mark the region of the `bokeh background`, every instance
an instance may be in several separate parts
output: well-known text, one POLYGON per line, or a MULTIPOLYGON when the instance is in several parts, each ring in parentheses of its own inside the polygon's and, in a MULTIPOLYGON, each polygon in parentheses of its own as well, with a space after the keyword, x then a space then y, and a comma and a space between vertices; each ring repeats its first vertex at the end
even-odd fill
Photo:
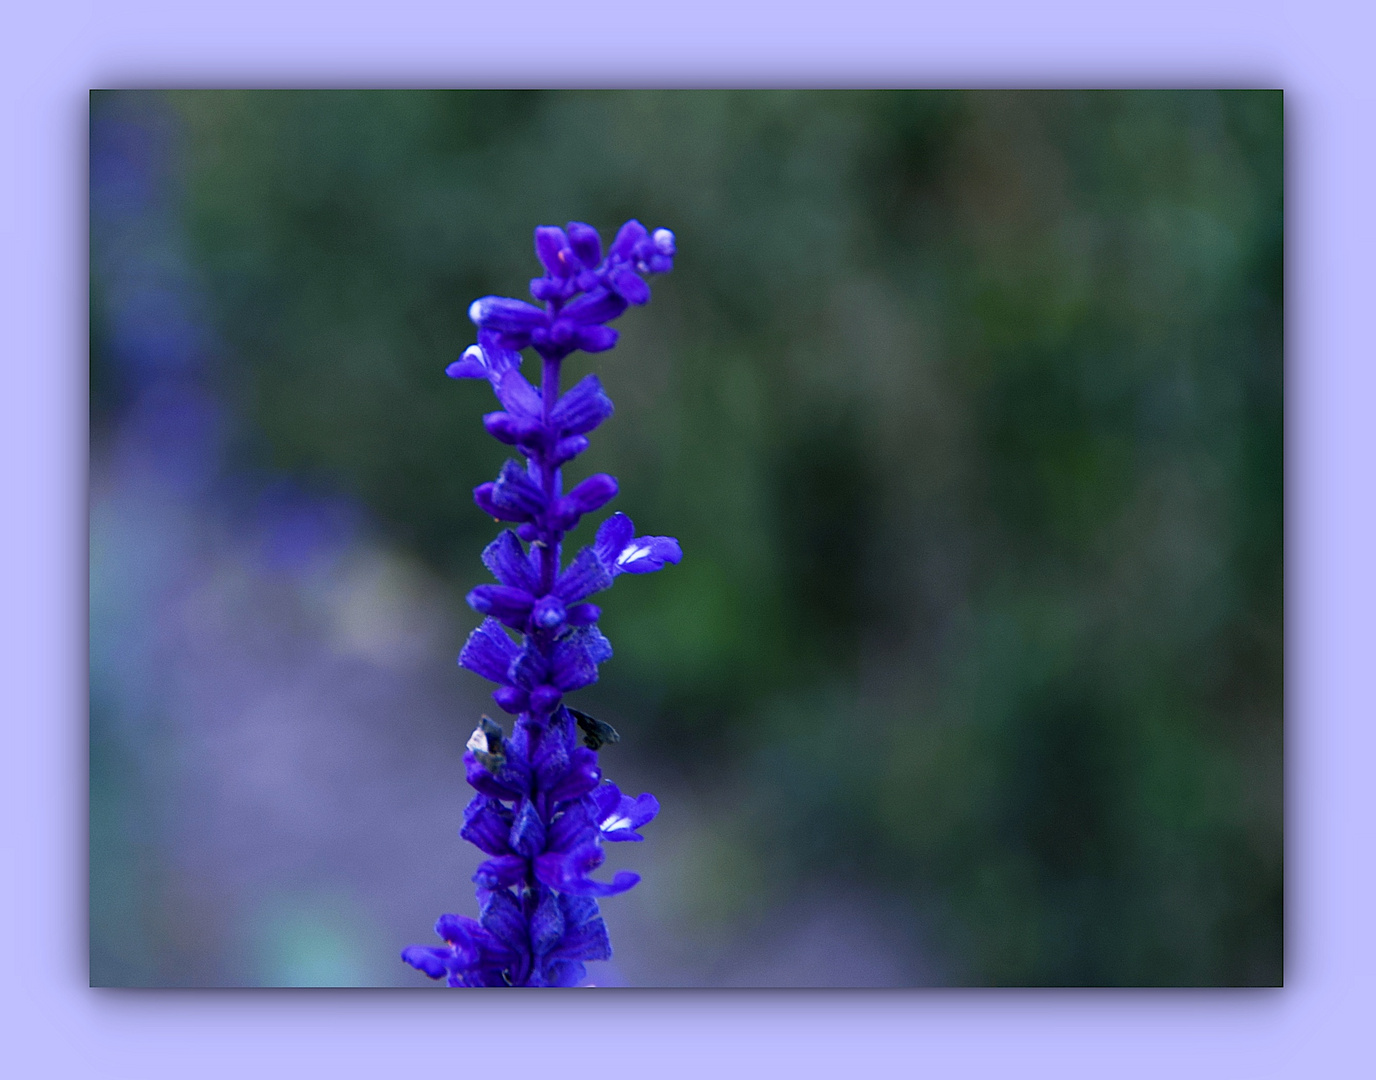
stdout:
POLYGON ((603 608, 616 655, 578 704, 622 731, 603 764, 624 789, 655 791, 664 808, 642 845, 612 845, 608 864, 644 873, 640 887, 602 904, 618 955, 592 973, 599 986, 1277 985, 1282 975, 1282 109, 1279 92, 274 92, 94 93, 91 104, 91 981, 100 985, 430 985, 396 958, 446 910, 474 915, 461 754, 489 688, 453 661, 476 616, 462 604, 494 528, 469 498, 506 455, 481 429, 487 386, 444 379, 443 367, 475 338, 465 309, 480 294, 524 295, 535 224, 587 220, 608 233, 629 216, 676 231, 680 255, 648 307, 627 313, 615 352, 570 359, 570 378, 596 369, 619 408, 578 468, 615 473, 640 530, 679 536, 685 562, 651 578, 622 578, 603 608))

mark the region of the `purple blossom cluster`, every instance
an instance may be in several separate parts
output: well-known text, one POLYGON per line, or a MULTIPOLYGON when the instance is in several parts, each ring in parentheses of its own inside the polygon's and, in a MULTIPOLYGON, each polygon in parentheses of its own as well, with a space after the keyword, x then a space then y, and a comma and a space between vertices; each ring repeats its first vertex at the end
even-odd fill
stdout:
POLYGON ((443 946, 410 946, 402 960, 451 986, 575 986, 585 978, 584 961, 608 959, 612 950, 595 898, 627 891, 640 877, 624 870, 607 883, 591 877, 604 861, 603 841, 641 841, 639 829, 659 812, 653 794, 630 798, 602 776, 597 750, 620 738, 613 728, 564 703, 564 695, 595 682, 612 649, 597 625, 601 610, 588 598, 610 587, 620 573, 650 573, 682 559, 674 538, 636 535, 630 518, 618 512, 602 522, 593 541, 564 564, 562 542, 583 516, 603 508, 617 493, 617 481, 596 473, 563 492, 562 468, 588 447, 587 435, 613 414, 613 405, 594 374, 561 393, 560 362, 576 349, 594 353, 614 347, 618 334, 606 324, 651 296, 646 276, 671 270, 676 242, 667 228, 649 232, 634 219, 623 225, 604 257, 598 230, 581 223, 535 229, 535 250, 546 272, 531 282, 530 293, 543 307, 505 297, 481 297, 468 310, 479 337, 446 371, 453 378, 487 378, 502 408, 483 417, 487 432, 524 455, 525 464, 509 458, 495 480, 474 489, 475 503, 495 519, 514 524, 487 547, 482 559, 497 581, 470 591, 467 602, 486 618, 465 643, 458 663, 499 685, 492 695, 500 709, 516 717, 511 735, 485 715, 468 742, 465 761, 468 783, 476 790, 459 833, 488 856, 474 875, 480 918, 443 914, 435 926, 443 946), (539 390, 521 374, 521 350, 530 346, 543 360, 539 390))

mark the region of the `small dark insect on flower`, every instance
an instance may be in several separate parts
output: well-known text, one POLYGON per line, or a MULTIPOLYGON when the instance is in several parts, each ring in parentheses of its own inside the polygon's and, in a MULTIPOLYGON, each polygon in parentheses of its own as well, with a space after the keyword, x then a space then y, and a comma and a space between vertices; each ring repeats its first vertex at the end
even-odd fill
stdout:
POLYGON ((505 755, 503 749, 503 729, 484 714, 480 719, 479 727, 475 729, 467 744, 467 748, 482 765, 490 772, 497 773, 505 764, 505 755))
POLYGON ((525 458, 507 460, 496 479, 474 489, 475 503, 496 521, 513 524, 488 545, 481 558, 498 583, 476 586, 466 599, 486 619, 468 638, 458 663, 499 685, 492 696, 500 708, 516 717, 511 736, 485 715, 466 744, 466 779, 477 793, 466 809, 461 835, 489 856, 475 872, 480 918, 444 914, 435 925, 443 946, 410 946, 402 960, 451 986, 575 986, 586 977, 585 961, 609 959, 612 951, 596 899, 631 889, 640 876, 624 870, 605 883, 589 876, 603 863, 603 841, 642 841, 638 829, 656 816, 659 802, 649 793, 632 799, 602 777, 596 751, 621 738, 613 727, 565 704, 564 696, 594 682, 613 650, 597 625, 602 610, 588 598, 610 587, 617 575, 654 572, 681 560, 680 544, 671 537, 637 535, 628 516, 615 512, 598 527, 594 541, 564 563, 562 542, 583 516, 603 508, 619 491, 614 477, 596 473, 564 491, 562 468, 588 448, 587 435, 613 414, 613 405, 594 374, 561 392, 560 362, 573 351, 600 352, 616 345, 617 331, 605 325, 651 297, 646 276, 672 270, 676 239, 667 228, 650 232, 634 219, 623 225, 605 255, 597 229, 579 222, 535 229, 535 250, 546 271, 529 286, 540 306, 494 295, 474 301, 469 311, 479 339, 445 370, 453 378, 487 379, 502 408, 482 418, 489 433, 525 458), (522 350, 530 346, 543 360, 538 390, 521 374, 522 350))
POLYGON ((595 751, 605 744, 614 744, 620 741, 619 733, 610 724, 600 721, 581 711, 570 707, 568 711, 574 718, 584 737, 584 744, 590 749, 595 751))

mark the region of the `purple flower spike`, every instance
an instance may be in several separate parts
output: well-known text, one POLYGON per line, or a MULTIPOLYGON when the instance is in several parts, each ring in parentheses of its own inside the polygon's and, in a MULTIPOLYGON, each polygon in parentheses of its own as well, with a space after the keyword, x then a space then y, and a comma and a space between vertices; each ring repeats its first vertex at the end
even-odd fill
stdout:
POLYGON ((497 478, 474 489, 476 505, 495 519, 514 523, 483 550, 482 561, 497 581, 471 589, 468 603, 486 618, 465 643, 458 663, 496 684, 492 699, 515 720, 510 732, 483 716, 463 755, 466 778, 475 791, 459 834, 487 855, 474 874, 481 920, 445 914, 435 926, 443 945, 412 945, 402 952, 403 961, 448 986, 576 986, 585 978, 585 962, 609 959, 612 951, 596 899, 634 887, 639 875, 623 870, 606 883, 591 876, 603 863, 603 843, 644 840, 638 830, 657 815, 659 802, 649 793, 631 799, 603 778, 597 750, 620 737, 611 726, 563 705, 564 696, 596 681, 613 648, 596 626, 602 610, 587 598, 610 587, 618 574, 651 572, 682 559, 678 542, 668 537, 636 537, 630 518, 615 513, 599 529, 594 543, 562 563, 565 534, 617 495, 617 481, 596 473, 564 492, 562 467, 588 448, 588 435, 614 415, 613 404, 595 374, 560 394, 560 364, 574 350, 597 353, 615 346, 619 335, 608 323, 651 298, 647 275, 669 271, 677 247, 672 233, 629 221, 605 251, 598 230, 582 222, 536 228, 533 243, 544 274, 531 281, 531 294, 542 306, 495 295, 474 300, 468 316, 479 327, 478 340, 445 370, 454 379, 487 379, 501 408, 482 417, 489 434, 526 457, 505 462, 497 478), (539 387, 520 373, 520 350, 529 346, 543 358, 539 387))

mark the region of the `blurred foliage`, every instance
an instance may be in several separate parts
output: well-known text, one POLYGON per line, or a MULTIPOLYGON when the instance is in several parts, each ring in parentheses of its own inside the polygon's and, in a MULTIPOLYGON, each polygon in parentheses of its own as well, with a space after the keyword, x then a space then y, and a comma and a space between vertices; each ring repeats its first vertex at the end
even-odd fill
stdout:
POLYGON ((648 308, 627 314, 615 352, 571 360, 570 378, 597 369, 619 409, 576 470, 618 474, 624 508, 646 532, 677 534, 687 555, 680 568, 616 588, 603 623, 619 653, 588 700, 719 809, 713 859, 752 873, 703 873, 718 909, 744 912, 819 882, 857 883, 906 897, 952 982, 1079 984, 1277 983, 1281 977, 1282 456, 1282 113, 1280 93, 631 92, 198 92, 172 96, 185 125, 187 219, 224 354, 223 389, 237 407, 240 463, 284 470, 364 500, 390 533, 464 588, 486 579, 477 554, 494 531, 469 498, 505 456, 477 421, 491 407, 486 386, 445 381, 442 368, 475 338, 465 308, 479 294, 525 295, 533 225, 585 219, 607 232, 630 216, 675 229, 681 256, 648 308))

